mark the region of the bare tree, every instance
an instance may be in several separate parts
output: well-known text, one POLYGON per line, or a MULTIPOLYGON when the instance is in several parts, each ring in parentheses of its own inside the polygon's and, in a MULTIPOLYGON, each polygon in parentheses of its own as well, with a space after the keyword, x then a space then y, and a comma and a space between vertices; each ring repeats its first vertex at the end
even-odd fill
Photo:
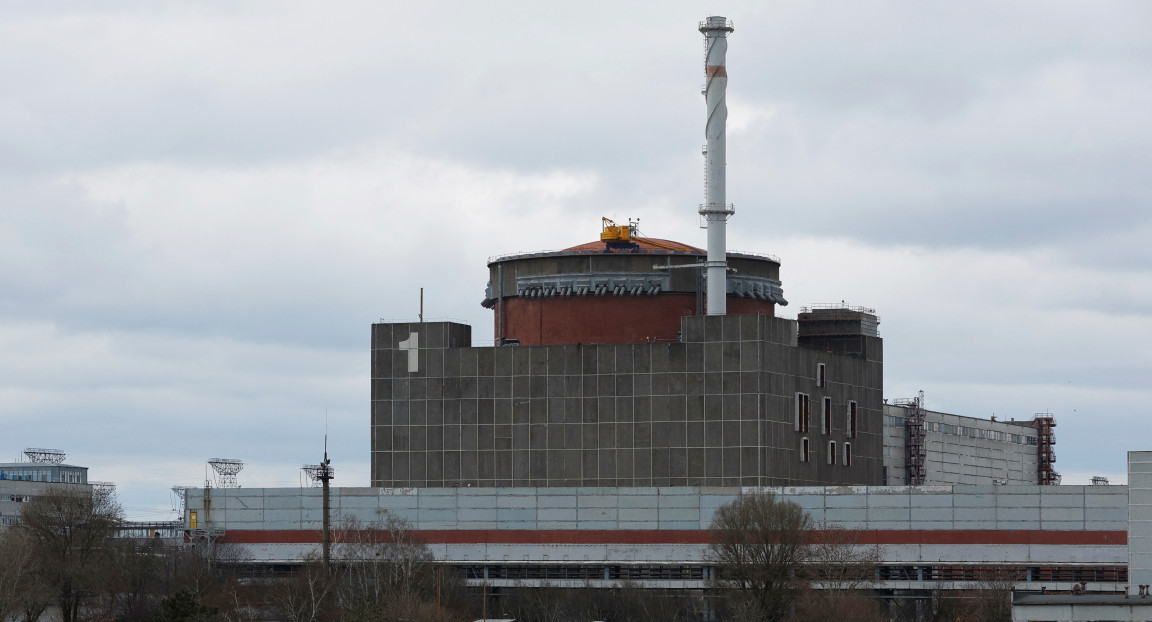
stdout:
POLYGON ((186 590, 182 590, 162 599, 155 613, 154 622, 211 622, 217 618, 219 613, 217 608, 202 604, 194 594, 186 590))
POLYGON ((53 594, 45 588, 36 571, 34 552, 30 541, 23 532, 17 529, 8 529, 0 534, 0 620, 7 620, 17 618, 27 622, 36 622, 53 598, 53 594))
POLYGON ((177 588, 189 590, 198 597, 204 597, 214 590, 223 581, 233 578, 236 568, 244 565, 252 559, 248 550, 241 545, 221 541, 218 537, 196 539, 175 551, 167 559, 171 567, 169 571, 176 585, 169 592, 174 593, 177 588))
POLYGON ((559 588, 546 583, 538 587, 516 588, 500 596, 498 610, 501 616, 511 617, 524 622, 587 622, 592 619, 608 622, 630 622, 634 620, 658 620, 666 622, 696 621, 702 618, 701 612, 694 605, 693 599, 684 593, 661 589, 646 589, 630 582, 621 582, 609 587, 601 587, 559 588))
POLYGON ((661 589, 646 589, 633 582, 626 581, 618 583, 611 588, 591 590, 591 595, 597 615, 596 620, 604 620, 608 622, 629 622, 633 620, 693 621, 701 619, 700 612, 694 607, 691 599, 682 593, 677 593, 661 589))
POLYGON ((7 620, 14 617, 20 606, 19 597, 31 583, 31 578, 29 568, 31 556, 24 539, 16 537, 17 533, 14 529, 0 533, 0 556, 4 561, 0 566, 0 621, 7 620))
POLYGON ((716 575, 711 584, 723 594, 730 614, 736 619, 775 622, 785 620, 790 616, 797 594, 797 570, 807 557, 806 533, 812 526, 812 521, 800 506, 790 501, 780 501, 771 491, 739 495, 733 502, 717 509, 710 528, 712 541, 709 552, 710 561, 716 565, 716 575))
POLYGON ((1011 598, 1017 582, 1023 580, 1023 569, 1010 566, 977 568, 975 572, 974 589, 962 593, 964 598, 961 605, 966 614, 965 618, 981 622, 1011 622, 1011 598))
POLYGON ((100 578, 101 604, 107 618, 123 622, 143 622, 153 618, 153 612, 168 593, 166 586, 165 559, 170 551, 158 543, 127 538, 110 541, 105 555, 100 578))
POLYGON ((269 596, 272 603, 280 612, 288 622, 323 622, 336 619, 336 611, 332 595, 337 583, 329 573, 322 559, 315 552, 305 556, 303 566, 291 577, 278 583, 273 587, 269 596))
POLYGON ((162 603, 168 602, 167 616, 198 615, 208 611, 225 622, 248 622, 263 603, 262 586, 241 581, 235 570, 247 560, 247 551, 237 545, 200 541, 190 546, 170 546, 156 539, 113 538, 115 528, 120 520, 120 509, 111 498, 101 492, 72 487, 50 488, 24 506, 23 523, 0 534, 0 622, 18 617, 25 622, 36 622, 53 602, 59 605, 63 620, 82 618, 128 622, 149 622, 159 615, 162 603), (200 609, 187 609, 190 602, 200 609))
POLYGON ((407 522, 385 513, 379 521, 367 523, 348 517, 341 520, 334 536, 336 569, 339 574, 335 595, 338 607, 354 619, 375 619, 405 612, 404 617, 410 620, 434 619, 438 608, 442 614, 445 608, 437 606, 437 597, 441 591, 452 591, 458 581, 454 573, 438 576, 434 559, 426 544, 413 535, 407 522))
POLYGON ((224 622, 249 622, 262 618, 262 610, 266 604, 273 585, 267 581, 251 580, 243 580, 234 574, 224 576, 221 582, 207 593, 202 600, 203 604, 217 608, 220 619, 224 622))
POLYGON ((216 538, 196 539, 193 543, 171 546, 155 541, 128 541, 134 546, 124 553, 122 568, 109 573, 118 581, 106 588, 121 605, 113 613, 118 622, 131 622, 134 613, 142 614, 142 622, 159 615, 161 607, 167 602, 167 615, 199 615, 214 609, 212 617, 223 622, 247 622, 257 617, 267 598, 268 584, 241 576, 240 570, 251 560, 249 551, 241 545, 223 542, 216 538))
POLYGON ((835 525, 821 524, 811 533, 802 570, 799 574, 802 579, 794 620, 798 622, 820 622, 831 618, 843 622, 878 622, 883 619, 878 602, 867 592, 875 582, 876 567, 884 555, 881 546, 863 544, 860 530, 842 528, 835 525))
MULTIPOLYGON (((426 544, 414 537, 407 522, 384 513, 381 520, 367 523, 348 516, 338 520, 333 535, 332 565, 326 567, 314 554, 306 556, 304 565, 288 580, 277 584, 271 591, 271 600, 290 622, 321 622, 338 617, 346 622, 404 619, 415 622, 450 618, 448 610, 437 605, 437 575, 433 557, 426 544)), ((454 576, 450 572, 447 579, 453 582, 454 576)))
POLYGON ((75 622, 83 602, 97 590, 101 567, 115 528, 122 521, 122 511, 110 493, 95 489, 82 489, 61 486, 48 488, 24 505, 22 512, 22 524, 15 528, 27 537, 32 548, 36 571, 42 584, 53 593, 60 610, 63 622, 75 622))
POLYGON ((573 605, 571 591, 555 587, 546 582, 536 587, 512 589, 500 596, 500 610, 515 619, 530 622, 574 622, 584 614, 579 605, 573 605))

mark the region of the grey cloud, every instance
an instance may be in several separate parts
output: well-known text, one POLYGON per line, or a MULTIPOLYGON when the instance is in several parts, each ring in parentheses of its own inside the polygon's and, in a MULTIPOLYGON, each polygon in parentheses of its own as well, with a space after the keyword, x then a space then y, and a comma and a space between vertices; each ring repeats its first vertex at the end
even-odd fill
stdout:
MULTIPOLYGON (((321 411, 330 407, 334 445, 343 456, 367 456, 367 325, 376 318, 412 319, 424 285, 428 315, 469 321, 478 340, 491 337, 491 313, 478 307, 489 254, 570 246, 596 238, 598 216, 642 217, 644 233, 702 245, 694 208, 701 201, 703 113, 697 4, 450 5, 413 11, 387 2, 347 6, 158 3, 6 5, 0 30, 0 77, 8 87, 0 107, 0 243, 0 336, 11 330, 39 347, 0 352, 0 417, 9 443, 59 445, 100 465, 228 455, 275 464, 314 461, 321 411), (398 155, 380 166, 421 158, 467 169, 470 175, 394 175, 346 156, 384 145, 398 155), (595 186, 569 195, 537 190, 525 179, 552 173, 593 177, 595 186), (360 166, 325 185, 315 179, 360 166)), ((934 402, 965 414, 1030 413, 1051 405, 1077 439, 1060 463, 1108 466, 1091 424, 1129 423, 1150 369, 1131 342, 1146 333, 1150 149, 1149 7, 1132 3, 1036 5, 1005 2, 936 7, 897 2, 855 6, 820 2, 739 9, 730 54, 729 198, 737 204, 731 240, 751 251, 783 252, 785 290, 800 303, 844 299, 880 308, 892 397, 925 387, 934 402), (927 250, 1033 258, 1033 282, 973 278, 951 287, 963 272, 927 250), (900 272, 898 263, 864 271, 855 255, 803 257, 797 235, 855 250, 905 246, 925 270, 900 272), (1092 310, 1044 333, 1031 325, 1092 310)), ((125 491, 137 497, 168 497, 162 487, 125 491)))

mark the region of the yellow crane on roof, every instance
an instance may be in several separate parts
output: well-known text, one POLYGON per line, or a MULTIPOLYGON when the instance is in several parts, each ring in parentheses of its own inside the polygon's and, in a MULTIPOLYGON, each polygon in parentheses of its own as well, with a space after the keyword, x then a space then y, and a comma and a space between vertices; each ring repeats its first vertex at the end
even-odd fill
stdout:
POLYGON ((678 248, 638 236, 638 221, 631 221, 626 225, 617 225, 613 220, 602 216, 602 232, 600 238, 602 242, 624 244, 637 241, 666 250, 675 251, 690 250, 683 248, 678 248))
POLYGON ((600 237, 601 241, 607 242, 626 243, 630 242, 633 235, 636 231, 636 224, 630 221, 628 225, 618 225, 612 220, 606 217, 602 217, 602 232, 600 237))

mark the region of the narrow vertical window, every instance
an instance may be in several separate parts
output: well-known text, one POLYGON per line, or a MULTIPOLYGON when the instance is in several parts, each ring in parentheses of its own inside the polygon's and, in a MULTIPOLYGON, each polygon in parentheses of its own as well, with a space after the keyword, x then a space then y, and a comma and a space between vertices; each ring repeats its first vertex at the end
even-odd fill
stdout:
POLYGON ((831 398, 825 397, 823 398, 822 423, 822 433, 826 435, 831 433, 832 407, 831 398))
POLYGON ((796 393, 796 407, 795 430, 802 433, 806 433, 809 431, 810 409, 810 399, 808 395, 803 393, 796 393))
POLYGON ((828 464, 835 464, 836 462, 837 454, 836 441, 829 441, 828 446, 828 451, 827 460, 828 464))
POLYGON ((803 398, 803 415, 802 430, 804 433, 808 433, 810 429, 810 396, 804 393, 803 398))
POLYGON ((857 403, 853 401, 848 402, 847 423, 847 436, 854 439, 857 435, 857 403))
POLYGON ((844 443, 843 456, 843 464, 846 466, 851 466, 852 462, 852 448, 851 443, 844 443))
POLYGON ((803 437, 801 443, 801 447, 800 458, 801 462, 809 462, 809 440, 807 437, 803 437))
POLYGON ((821 363, 818 363, 817 368, 817 387, 824 387, 826 383, 826 377, 825 364, 821 363))

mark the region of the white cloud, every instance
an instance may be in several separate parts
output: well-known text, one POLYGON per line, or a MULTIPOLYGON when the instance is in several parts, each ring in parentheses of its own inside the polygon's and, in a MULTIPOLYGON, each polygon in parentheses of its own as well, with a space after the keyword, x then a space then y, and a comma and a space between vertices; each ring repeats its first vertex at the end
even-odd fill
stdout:
MULTIPOLYGON (((117 479, 132 508, 167 504, 167 485, 199 479, 203 459, 219 454, 247 459, 249 481, 293 485, 300 463, 312 461, 326 408, 339 467, 367 482, 367 325, 376 318, 413 318, 424 286, 426 315, 470 322, 477 342, 491 338, 491 315, 479 307, 492 254, 562 248, 596 239, 600 217, 641 218, 645 234, 703 246, 695 212, 703 190, 700 7, 694 3, 444 4, 414 12, 390 3, 351 3, 339 10, 308 3, 125 3, 16 5, 0 8, 0 160, 0 292, 0 423, 11 455, 24 445, 63 446, 100 479, 117 479)), ((1132 448, 1149 441, 1135 422, 1147 415, 1149 359, 1139 346, 1152 336, 1148 265, 1152 219, 1148 216, 1152 75, 1146 62, 1148 6, 1130 3, 1044 6, 1012 2, 927 7, 902 3, 851 6, 812 2, 738 8, 730 51, 729 197, 737 206, 730 230, 731 247, 780 255, 789 315, 806 302, 846 301, 875 307, 883 318, 889 397, 926 389, 931 406, 968 414, 1022 416, 1050 408, 1061 421, 1060 463, 1070 471, 1123 473, 1123 456, 1104 442, 1106 430, 1129 425, 1132 448)))

